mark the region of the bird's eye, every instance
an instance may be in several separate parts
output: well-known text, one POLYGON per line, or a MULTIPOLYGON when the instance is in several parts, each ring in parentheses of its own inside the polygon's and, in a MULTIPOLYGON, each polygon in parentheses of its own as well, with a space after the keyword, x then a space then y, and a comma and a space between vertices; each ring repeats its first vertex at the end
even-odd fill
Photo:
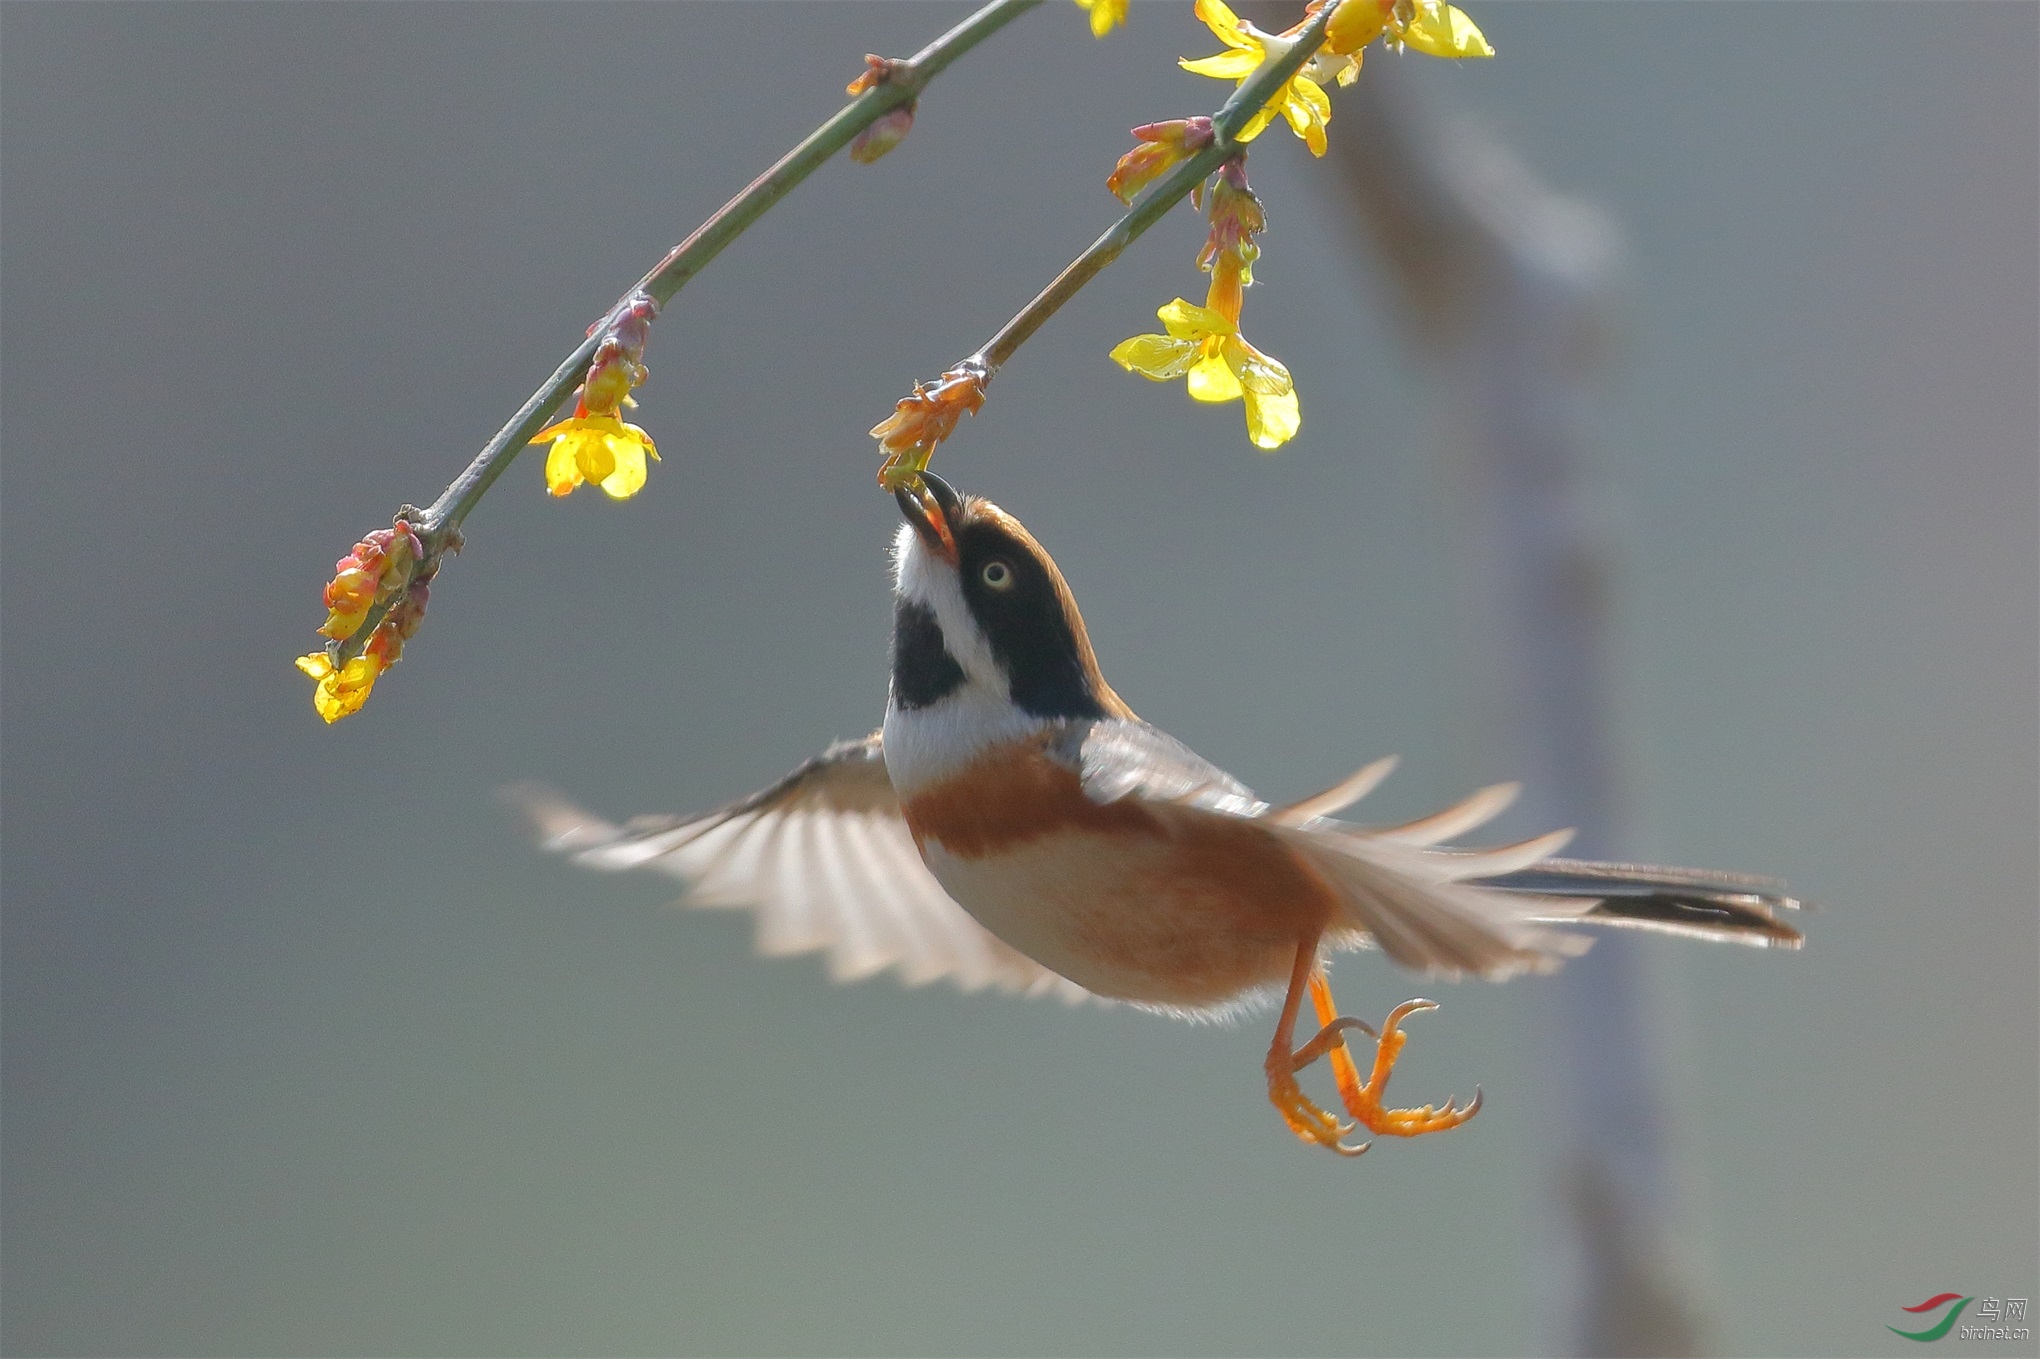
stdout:
POLYGON ((1011 588, 1014 582, 1014 574, 1008 563, 1001 559, 995 559, 986 563, 981 571, 981 578, 986 586, 996 591, 1005 591, 1011 588))

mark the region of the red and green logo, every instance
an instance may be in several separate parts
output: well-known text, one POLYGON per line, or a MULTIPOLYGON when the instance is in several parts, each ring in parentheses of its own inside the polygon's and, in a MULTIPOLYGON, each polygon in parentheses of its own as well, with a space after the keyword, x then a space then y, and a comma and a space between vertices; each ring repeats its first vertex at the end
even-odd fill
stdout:
POLYGON ((1959 1316, 1972 1298, 1952 1292, 1944 1292, 1928 1299, 1920 1304, 1901 1309, 1909 1313, 1927 1314, 1947 1306, 1947 1314, 1929 1328, 1915 1332, 1902 1330, 1891 1326, 1886 1327, 1901 1337, 1918 1342, 1933 1342, 1941 1340, 1954 1326, 1959 1316))

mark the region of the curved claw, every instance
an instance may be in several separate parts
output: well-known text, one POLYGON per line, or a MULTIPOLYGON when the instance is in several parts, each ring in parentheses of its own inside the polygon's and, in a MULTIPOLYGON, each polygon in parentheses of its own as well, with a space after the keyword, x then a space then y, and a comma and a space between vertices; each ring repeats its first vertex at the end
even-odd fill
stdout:
POLYGON ((1348 1158, 1365 1154, 1373 1143, 1348 1144, 1342 1140, 1354 1128, 1312 1102, 1297 1083, 1296 1072, 1329 1055, 1334 1082, 1346 1111, 1372 1134, 1414 1137, 1458 1127, 1480 1110, 1484 1098, 1479 1087, 1464 1110, 1450 1097, 1442 1110, 1429 1104, 1419 1108, 1389 1108, 1382 1103, 1390 1076, 1407 1039, 1399 1024, 1415 1013, 1440 1008, 1437 1002, 1419 996, 1394 1007, 1379 1032, 1362 1020, 1339 1014, 1325 975, 1316 963, 1314 938, 1301 945, 1276 1035, 1266 1060, 1270 1099, 1291 1131, 1306 1142, 1313 1142, 1348 1158), (1321 1029, 1300 1048, 1291 1049, 1298 1003, 1306 984, 1321 1029), (1344 1038, 1351 1029, 1363 1032, 1376 1040, 1370 1077, 1364 1081, 1344 1038))
POLYGON ((1345 1030, 1357 1029, 1379 1042, 1379 1035, 1372 1026, 1352 1016, 1340 1016, 1324 1026, 1319 1033, 1292 1055, 1293 1070, 1301 1071, 1341 1044, 1345 1030))
MULTIPOLYGON (((1345 1109, 1370 1131, 1378 1135, 1419 1136, 1458 1127, 1476 1114, 1484 1101, 1479 1087, 1472 1101, 1463 1109, 1450 1097, 1443 1109, 1432 1105, 1402 1109, 1386 1107, 1383 1102, 1388 1081, 1408 1036, 1398 1026, 1410 1015, 1439 1007, 1437 1003, 1420 997, 1397 1006, 1386 1019, 1379 1037, 1372 1070, 1366 1082, 1359 1081, 1357 1069, 1340 1072, 1339 1090, 1345 1109)), ((1334 1055, 1335 1069, 1340 1058, 1334 1055)))
POLYGON ((1441 1008, 1437 1002, 1422 998, 1415 998, 1400 1004, 1391 1011, 1384 1024, 1384 1032, 1394 1032, 1403 1020, 1413 1014, 1441 1008))
POLYGON ((1338 1151, 1342 1149, 1342 1140, 1356 1125, 1339 1120, 1320 1108, 1299 1090, 1294 1093, 1293 1102, 1277 1100, 1277 1107, 1286 1124, 1299 1139, 1338 1151))

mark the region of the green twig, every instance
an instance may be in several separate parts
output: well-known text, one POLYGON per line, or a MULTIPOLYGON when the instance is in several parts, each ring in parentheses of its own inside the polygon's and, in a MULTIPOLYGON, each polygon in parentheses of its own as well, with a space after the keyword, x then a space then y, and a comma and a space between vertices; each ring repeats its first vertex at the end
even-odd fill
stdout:
POLYGON ((1267 63, 1240 85, 1213 118, 1213 141, 1159 182, 960 367, 975 367, 987 383, 1048 318, 1136 239, 1244 146, 1236 133, 1318 51, 1335 5, 1328 5, 1299 30, 1292 46, 1277 60, 1267 63))
MULTIPOLYGON (((721 208, 624 295, 623 306, 637 291, 647 293, 662 307, 717 254, 830 157, 884 115, 916 98, 927 84, 963 54, 1043 0, 992 0, 907 61, 892 63, 885 81, 856 97, 721 208)), ((422 512, 408 505, 400 512, 418 533, 426 549, 425 562, 435 563, 443 552, 459 547, 461 522, 500 475, 548 422, 580 383, 607 328, 599 323, 433 504, 422 512)), ((353 634, 327 648, 337 666, 360 654, 395 598, 373 607, 353 634)))

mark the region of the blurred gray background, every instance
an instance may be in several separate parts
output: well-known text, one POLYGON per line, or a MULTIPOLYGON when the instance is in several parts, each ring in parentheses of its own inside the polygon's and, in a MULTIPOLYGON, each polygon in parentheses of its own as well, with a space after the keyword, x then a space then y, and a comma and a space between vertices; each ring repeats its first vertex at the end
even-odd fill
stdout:
MULTIPOLYGON (((881 712, 890 527, 865 431, 907 387, 970 351, 1115 214, 1101 181, 1136 123, 1215 108, 1224 87, 1174 69, 1214 45, 1184 4, 1144 3, 1102 44, 1064 3, 1020 20, 936 84, 906 145, 876 167, 830 164, 684 292, 655 329, 641 415, 667 457, 637 501, 546 500, 533 456, 473 516, 419 638, 361 716, 324 728, 290 659, 312 646, 330 563, 403 500, 429 500, 644 267, 834 107, 865 51, 906 55, 966 11, 949 5, 8 5, 4 27, 4 1348, 14 1354, 1515 1353, 1528 1343, 1537 1238, 1529 982, 1448 988, 1416 1034, 1397 1086, 1421 1100, 1484 1083, 1489 1107, 1467 1130, 1342 1163, 1296 1144, 1262 1098, 1263 1019, 1229 1030, 876 983, 837 989, 812 960, 754 961, 741 917, 669 913, 660 882, 585 876, 538 856, 490 798, 497 785, 537 775, 608 813, 698 808, 753 789, 881 712)), ((1629 235, 1627 322, 1593 456, 1617 542, 1621 746, 1635 856, 1778 873, 1822 904, 1800 956, 1660 945, 1719 1343, 1752 1354, 1896 1353, 1899 1308, 1941 1291, 2031 1297, 2036 1286, 2036 38, 2031 4, 1507 4, 1474 10, 1501 58, 1467 66, 1403 59, 1429 99, 1478 114, 1551 184, 1606 208, 1629 235)), ((1239 414, 1124 375, 1104 352, 1201 284, 1189 214, 1169 217, 1023 351, 937 465, 1024 517, 1068 571, 1113 682, 1142 712, 1276 798, 1310 792, 1382 752, 1406 757, 1372 813, 1416 814, 1506 769, 1436 381, 1393 324, 1389 291, 1299 142, 1272 132, 1251 161, 1272 218, 1247 333, 1296 372, 1305 429, 1274 458, 1246 446, 1239 414)), ((1341 969, 1343 1004, 1368 1016, 1427 986, 1366 958, 1341 969)))

